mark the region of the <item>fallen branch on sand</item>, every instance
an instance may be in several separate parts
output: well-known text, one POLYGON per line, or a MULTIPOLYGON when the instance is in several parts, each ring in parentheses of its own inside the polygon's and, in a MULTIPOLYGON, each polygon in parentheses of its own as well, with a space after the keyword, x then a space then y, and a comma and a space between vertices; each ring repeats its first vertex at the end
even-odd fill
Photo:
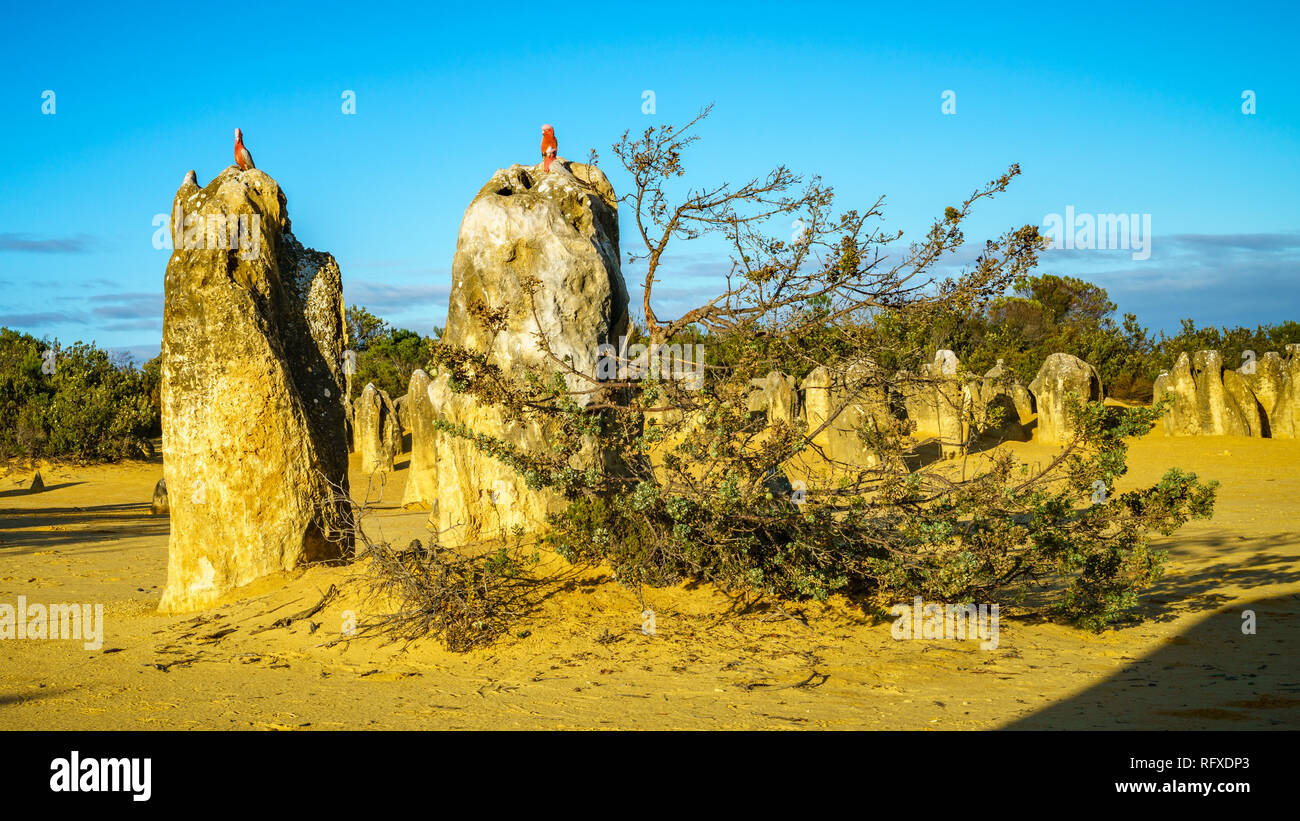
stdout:
POLYGON ((294 622, 310 618, 325 608, 340 592, 335 584, 331 584, 327 591, 323 594, 320 600, 312 607, 295 614, 281 618, 265 627, 255 629, 250 633, 254 635, 278 628, 287 628, 294 622))

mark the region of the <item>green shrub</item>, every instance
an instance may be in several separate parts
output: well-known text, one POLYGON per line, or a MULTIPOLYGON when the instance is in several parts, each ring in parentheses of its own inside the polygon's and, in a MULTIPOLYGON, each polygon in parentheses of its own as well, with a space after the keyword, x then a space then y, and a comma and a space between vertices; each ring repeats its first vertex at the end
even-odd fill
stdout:
POLYGON ((1079 280, 1030 276, 1043 242, 1033 225, 1012 229, 987 245, 977 263, 954 278, 936 277, 934 263, 966 243, 961 227, 976 201, 1002 193, 1020 170, 1014 167, 941 216, 900 261, 877 252, 900 238, 871 227, 879 211, 832 213, 833 194, 816 179, 804 185, 784 167, 739 186, 715 186, 673 207, 666 184, 682 174, 681 150, 692 142, 691 123, 681 129, 663 126, 614 146, 637 188, 626 195, 647 246, 649 289, 672 239, 718 231, 736 251, 728 294, 668 321, 647 310, 642 333, 657 343, 703 340, 710 364, 702 390, 675 380, 592 381, 584 407, 543 367, 511 386, 482 354, 442 342, 431 349, 435 365, 449 373, 452 389, 501 408, 510 420, 543 427, 550 448, 528 453, 462 425, 441 428, 527 477, 529 487, 548 486, 571 501, 551 522, 547 542, 570 560, 605 560, 628 586, 704 580, 741 595, 824 599, 833 593, 907 600, 916 595, 952 603, 1006 601, 1097 629, 1116 621, 1160 572, 1162 557, 1150 539, 1212 512, 1216 487, 1173 468, 1159 484, 1106 498, 1126 471, 1127 440, 1151 431, 1161 408, 1117 409, 1074 401, 1075 435, 1056 459, 1040 465, 1019 464, 1007 450, 973 461, 926 460, 914 445, 907 422, 863 418, 857 425, 862 453, 847 460, 824 451, 802 421, 753 427, 745 403, 753 381, 774 369, 799 377, 824 364, 835 379, 831 415, 843 414, 865 392, 894 398, 930 385, 915 369, 941 346, 963 353, 971 371, 1003 359, 1022 378, 1031 380, 1043 358, 1067 344, 1101 362, 1112 380, 1147 367, 1153 346, 1132 320, 1116 329, 1104 291, 1079 280), (796 214, 808 231, 791 242, 762 233, 761 225, 788 224, 796 214), (798 493, 788 477, 798 470, 809 478, 798 493))
POLYGON ((160 359, 152 360, 142 369, 115 366, 106 351, 81 342, 66 348, 8 329, 0 329, 0 456, 61 457, 89 460, 144 456, 150 453, 148 438, 160 433, 160 359), (53 351, 53 360, 46 359, 45 351, 53 351))
POLYGON ((356 370, 352 377, 352 384, 357 393, 369 382, 396 399, 407 392, 411 376, 415 370, 428 367, 428 351, 430 340, 413 331, 393 328, 386 322, 360 306, 349 306, 346 313, 351 349, 356 352, 356 370))

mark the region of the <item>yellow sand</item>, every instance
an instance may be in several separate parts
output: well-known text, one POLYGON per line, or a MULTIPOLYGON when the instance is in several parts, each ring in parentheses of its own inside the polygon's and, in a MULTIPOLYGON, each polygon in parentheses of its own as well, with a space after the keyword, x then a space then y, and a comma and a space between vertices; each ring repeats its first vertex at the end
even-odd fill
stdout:
MULTIPOLYGON (((0 640, 0 728, 58 729, 233 728, 906 728, 1296 728, 1300 704, 1300 630, 1300 442, 1215 437, 1167 439, 1158 432, 1133 445, 1126 485, 1154 483, 1168 466, 1180 466, 1222 483, 1217 515, 1165 540, 1172 556, 1164 581, 1141 597, 1144 623, 1097 635, 1054 624, 1001 619, 999 648, 984 652, 975 641, 894 641, 888 621, 876 623, 843 600, 728 616, 726 599, 707 587, 645 590, 645 605, 655 612, 655 635, 642 633, 642 603, 602 572, 582 572, 491 648, 466 654, 446 652, 435 642, 382 646, 373 639, 323 647, 340 636, 344 610, 359 608, 353 598, 339 599, 309 622, 252 635, 253 630, 309 607, 351 572, 346 568, 312 568, 263 580, 228 597, 229 604, 197 615, 161 616, 154 613, 165 572, 168 522, 149 514, 150 493, 162 470, 157 462, 88 467, 43 466, 46 492, 30 496, 19 491, 31 471, 12 468, 0 477, 0 603, 103 603, 107 626, 103 649, 89 652, 77 641, 0 640), (1242 635, 1242 610, 1254 610, 1258 634, 1242 635)), ((403 460, 368 528, 398 543, 425 535, 425 515, 398 509, 405 473, 403 460)), ((1024 459, 1046 459, 1054 449, 1030 443, 1012 445, 1024 459)), ((353 472, 354 491, 364 493, 365 478, 353 472)))

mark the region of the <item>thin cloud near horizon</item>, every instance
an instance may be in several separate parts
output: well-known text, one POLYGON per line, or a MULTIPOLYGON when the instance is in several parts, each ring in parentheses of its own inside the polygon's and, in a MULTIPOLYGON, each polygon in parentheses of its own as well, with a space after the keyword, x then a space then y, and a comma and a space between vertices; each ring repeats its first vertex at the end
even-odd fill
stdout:
POLYGON ((0 251, 51 254, 82 254, 95 250, 96 242, 92 236, 84 233, 66 237, 56 237, 38 238, 26 233, 1 232, 0 237, 0 251))
MULTIPOLYGON (((1182 317, 1193 318, 1199 327, 1241 324, 1235 317, 1247 314, 1266 317, 1265 322, 1300 320, 1300 294, 1294 286, 1300 271, 1300 231, 1250 234, 1179 234, 1153 237, 1151 260, 1132 262, 1126 250, 1048 250, 1041 255, 1038 272, 1075 276, 1105 288, 1121 314, 1131 312, 1151 331, 1175 332, 1182 317)), ((162 293, 127 292, 53 297, 69 309, 63 311, 33 310, 0 315, 0 325, 40 336, 51 327, 83 327, 85 332, 68 337, 162 329, 162 293)), ((451 287, 449 270, 428 271, 424 283, 405 275, 399 283, 375 278, 344 280, 345 304, 363 306, 394 325, 426 333, 444 323, 451 287)), ((655 310, 666 316, 689 309, 719 294, 731 265, 725 254, 686 253, 666 260, 655 295, 655 310)), ((983 250, 982 244, 967 243, 945 258, 935 273, 950 276, 973 262, 983 250)), ((641 305, 643 264, 621 265, 634 312, 641 305)), ((404 266, 402 261, 376 261, 364 266, 371 269, 404 266)), ((138 342, 113 348, 139 350, 157 346, 155 342, 138 342)))

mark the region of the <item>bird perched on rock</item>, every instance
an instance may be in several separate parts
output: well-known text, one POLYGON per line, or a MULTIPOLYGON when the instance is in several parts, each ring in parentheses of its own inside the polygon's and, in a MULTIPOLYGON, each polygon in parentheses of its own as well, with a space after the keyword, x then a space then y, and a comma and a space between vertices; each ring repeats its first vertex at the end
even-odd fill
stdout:
POLYGON ((550 171, 551 165, 558 153, 558 144, 555 136, 553 127, 547 123, 542 126, 542 132, 543 136, 541 144, 541 151, 543 158, 544 171, 550 171))
POLYGON ((250 153, 244 145, 242 138, 242 132, 239 128, 235 128, 235 135, 234 156, 236 163, 241 170, 248 170, 256 167, 250 153))

